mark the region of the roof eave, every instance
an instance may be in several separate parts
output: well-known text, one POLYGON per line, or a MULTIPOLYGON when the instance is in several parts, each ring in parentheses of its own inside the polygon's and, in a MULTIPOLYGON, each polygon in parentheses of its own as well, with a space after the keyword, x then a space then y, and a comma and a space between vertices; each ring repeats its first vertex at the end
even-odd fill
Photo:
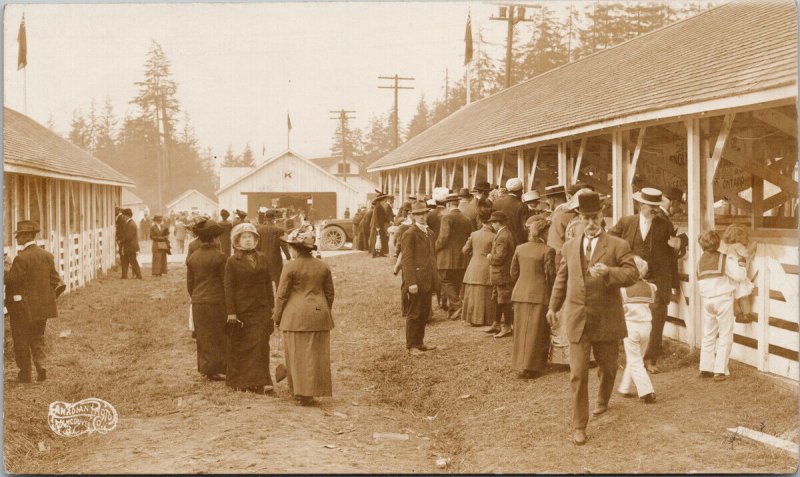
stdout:
POLYGON ((16 164, 4 160, 3 167, 4 172, 34 175, 34 176, 73 181, 80 182, 86 182, 95 184, 125 187, 136 187, 136 183, 128 179, 128 182, 124 181, 118 181, 107 179, 102 179, 76 175, 63 173, 24 165, 16 164))

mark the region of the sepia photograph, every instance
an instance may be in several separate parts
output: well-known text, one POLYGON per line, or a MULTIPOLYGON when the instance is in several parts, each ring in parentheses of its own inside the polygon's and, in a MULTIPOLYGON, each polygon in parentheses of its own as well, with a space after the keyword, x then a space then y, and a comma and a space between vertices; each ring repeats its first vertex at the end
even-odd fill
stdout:
POLYGON ((786 474, 798 472, 800 353, 798 186, 798 6, 794 0, 690 0, 354 1, 336 0, 227 3, 10 3, 3 14, 3 471, 12 474, 786 474))

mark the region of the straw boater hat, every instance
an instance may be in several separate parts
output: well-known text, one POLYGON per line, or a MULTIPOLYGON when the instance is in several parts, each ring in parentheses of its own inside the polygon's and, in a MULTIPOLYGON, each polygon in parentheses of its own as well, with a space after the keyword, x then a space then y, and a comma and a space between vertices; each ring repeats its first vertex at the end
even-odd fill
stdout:
POLYGON ((521 199, 523 203, 530 203, 535 202, 540 200, 540 196, 538 192, 534 190, 526 192, 522 195, 521 199))
POLYGON ((660 190, 653 188, 647 187, 640 190, 641 191, 633 193, 633 199, 641 203, 656 206, 660 206, 662 199, 662 193, 660 190))
POLYGON ((545 192, 543 196, 546 197, 557 195, 561 194, 566 195, 566 189, 564 185, 557 184, 559 185, 553 185, 545 187, 545 192))
POLYGON ((577 194, 578 202, 577 212, 582 215, 593 215, 602 211, 602 206, 599 194, 593 191, 590 191, 585 193, 577 194))
POLYGON ((517 192, 521 191, 523 187, 523 183, 521 179, 517 177, 509 179, 506 183, 506 189, 510 192, 517 192))
POLYGON ((309 224, 306 224, 292 231, 288 236, 286 240, 280 239, 284 242, 296 248, 310 250, 317 250, 316 241, 316 234, 313 226, 309 224))
POLYGON ((428 206, 423 202, 419 201, 413 203, 411 208, 410 211, 411 214, 422 214, 430 212, 430 210, 428 206))
POLYGON ((445 202, 457 202, 460 200, 460 196, 458 194, 454 193, 451 193, 447 195, 445 199, 445 202))

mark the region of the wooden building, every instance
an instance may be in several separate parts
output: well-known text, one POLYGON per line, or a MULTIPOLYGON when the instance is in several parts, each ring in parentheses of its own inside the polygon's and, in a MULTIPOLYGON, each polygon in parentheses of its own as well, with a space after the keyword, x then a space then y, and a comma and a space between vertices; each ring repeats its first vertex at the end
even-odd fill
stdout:
POLYGON ((133 213, 133 218, 138 225, 144 216, 149 214, 149 208, 143 199, 142 199, 129 188, 126 187, 121 190, 121 208, 130 208, 133 213))
POLYGON ((748 224, 758 245, 754 266, 754 309, 759 315, 758 323, 735 325, 735 343, 731 357, 766 371, 798 380, 798 311, 797 42, 796 5, 789 0, 762 2, 731 2, 550 71, 464 107, 374 163, 369 171, 381 173, 381 185, 396 194, 399 201, 411 193, 430 193, 434 186, 470 187, 483 179, 497 185, 514 176, 524 178, 525 188, 541 190, 547 185, 586 182, 613 198, 613 221, 634 212, 632 193, 642 186, 676 187, 688 194, 686 216, 676 218, 676 225, 690 237, 690 249, 681 264, 683 282, 680 294, 673 297, 665 334, 699 348, 702 333, 698 294, 693 270, 700 253, 696 240, 702 231, 714 228, 721 230, 732 222, 748 224))
POLYGON ((218 205, 216 201, 203 194, 195 189, 189 189, 173 199, 166 204, 167 213, 193 212, 199 212, 214 216, 218 209, 218 205))
POLYGON ((114 207, 121 204, 121 187, 135 186, 132 181, 98 159, 26 116, 8 108, 4 108, 4 252, 12 257, 16 255, 18 246, 13 233, 19 220, 36 220, 40 225, 39 242, 55 256, 58 269, 69 290, 81 286, 114 265, 116 258, 114 220, 114 207))

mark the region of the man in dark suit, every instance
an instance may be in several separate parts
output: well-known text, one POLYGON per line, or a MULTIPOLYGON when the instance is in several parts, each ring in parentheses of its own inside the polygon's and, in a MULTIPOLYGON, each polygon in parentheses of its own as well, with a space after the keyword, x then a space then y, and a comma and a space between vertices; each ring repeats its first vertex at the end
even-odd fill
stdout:
POLYGON ((426 223, 429 210, 423 202, 417 202, 412 205, 411 216, 415 223, 403 233, 401 244, 401 262, 403 277, 403 288, 408 294, 408 306, 406 318, 406 346, 411 354, 417 355, 436 347, 424 345, 425 327, 431 316, 432 312, 431 300, 436 281, 435 274, 435 248, 432 232, 426 223))
POLYGON ((228 257, 232 254, 231 233, 233 227, 232 223, 228 221, 230 214, 226 209, 221 209, 220 214, 221 220, 217 223, 224 230, 219 236, 220 250, 228 257))
POLYGON ((449 320, 460 319, 462 302, 460 297, 462 284, 468 261, 462 250, 473 230, 471 222, 462 213, 458 206, 460 197, 456 194, 449 194, 446 200, 446 209, 441 221, 440 232, 436 241, 436 258, 438 274, 441 288, 449 303, 449 320))
POLYGON ((37 381, 44 381, 46 377, 44 336, 47 319, 57 317, 56 299, 65 287, 56 269, 53 255, 36 245, 35 238, 40 229, 37 222, 25 220, 18 223, 15 235, 21 249, 12 262, 6 258, 4 262, 5 305, 9 312, 15 360, 19 368, 18 381, 25 383, 31 382, 31 356, 37 372, 37 381))
POLYGON ((123 252, 120 243, 120 238, 122 233, 122 229, 125 222, 125 217, 123 213, 123 209, 115 205, 115 241, 118 247, 118 251, 120 259, 120 264, 122 261, 122 256, 123 252))
POLYGON ((286 234, 285 230, 274 224, 274 210, 266 210, 263 215, 264 224, 257 226, 257 231, 259 235, 259 240, 258 249, 267 257, 270 276, 276 291, 283 270, 282 251, 287 261, 292 258, 287 245, 281 241, 281 237, 286 234))
POLYGON ((491 206, 491 202, 489 199, 489 193, 492 189, 492 186, 487 182, 478 182, 472 190, 474 194, 469 204, 464 209, 464 214, 474 225, 474 230, 479 230, 482 226, 480 219, 480 205, 482 201, 488 202, 491 206))
POLYGON ((386 257, 388 253, 388 240, 387 229, 389 225, 387 211, 384 202, 390 197, 385 194, 380 194, 373 201, 373 206, 370 225, 370 251, 373 258, 382 257, 386 257), (381 247, 379 253, 376 248, 378 238, 380 238, 381 247))
POLYGON ((562 256, 550 299, 547 320, 553 330, 558 327, 556 313, 564 306, 562 318, 566 320, 567 332, 569 340, 570 382, 572 397, 572 409, 573 437, 576 444, 581 445, 586 442, 585 428, 588 422, 588 375, 590 355, 592 351, 599 368, 600 385, 594 415, 599 415, 607 411, 616 376, 619 341, 628 335, 619 288, 631 286, 637 281, 638 274, 630 248, 626 242, 603 232, 601 225, 603 218, 600 197, 595 191, 580 195, 578 209, 584 229, 583 234, 567 241, 562 248, 562 256))
POLYGON ((132 217, 133 214, 131 209, 125 208, 122 213, 124 220, 121 226, 121 230, 119 238, 121 253, 121 279, 127 279, 129 265, 132 270, 134 278, 142 280, 142 276, 139 264, 137 258, 137 254, 140 250, 138 235, 138 229, 136 224, 132 217))
POLYGON ((511 336, 514 317, 511 296, 514 285, 510 272, 513 255, 517 245, 512 232, 508 226, 508 218, 504 212, 496 211, 491 214, 489 221, 496 233, 493 239, 491 252, 487 256, 490 269, 489 279, 492 286, 492 299, 496 305, 495 323, 486 332, 494 335, 495 339, 511 336))
POLYGON ((626 241, 635 255, 641 256, 648 264, 648 273, 645 279, 657 286, 656 301, 651 305, 652 325, 649 344, 644 357, 645 367, 651 374, 659 372, 656 365, 662 351, 662 337, 673 284, 673 274, 677 266, 677 251, 670 244, 678 243, 677 248, 680 248, 680 239, 673 239, 675 231, 670 222, 657 213, 662 200, 662 194, 660 190, 652 188, 644 188, 632 196, 639 204, 639 214, 622 217, 608 233, 626 241))

